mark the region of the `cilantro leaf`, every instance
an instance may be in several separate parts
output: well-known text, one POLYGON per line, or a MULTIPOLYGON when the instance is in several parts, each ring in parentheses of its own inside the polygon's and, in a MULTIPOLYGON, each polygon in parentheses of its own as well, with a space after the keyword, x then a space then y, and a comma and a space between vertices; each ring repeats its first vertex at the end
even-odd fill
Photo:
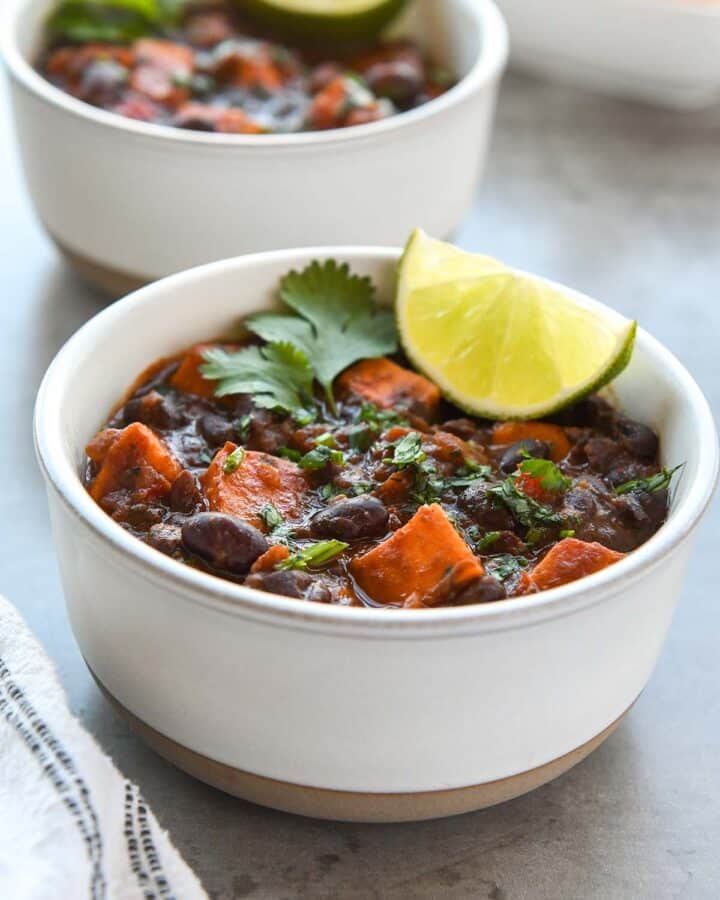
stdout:
POLYGON ((320 566, 330 561, 345 550, 350 545, 341 541, 333 539, 315 543, 296 552, 275 565, 276 570, 304 569, 320 566))
POLYGON ((520 573, 524 567, 528 565, 528 561, 525 557, 506 554, 501 554, 485 560, 485 567, 487 571, 500 581, 504 581, 515 575, 520 573))
POLYGON ((495 504, 504 506, 512 513, 519 523, 529 528, 537 528, 550 525, 562 525, 562 518, 549 507, 534 500, 517 487, 512 477, 511 477, 498 484, 491 487, 487 490, 487 495, 495 504))
POLYGON ((410 423, 403 415, 393 411, 381 409, 371 403, 366 403, 362 405, 355 421, 365 423, 375 432, 379 432, 394 426, 407 427, 410 423))
POLYGON ((615 488, 615 493, 621 495, 630 492, 645 492, 652 493, 669 487, 672 478, 675 472, 682 468, 686 464, 682 463, 671 469, 665 467, 659 472, 651 476, 644 478, 633 479, 620 485, 615 488))
POLYGON ((532 457, 527 453, 516 471, 539 480, 540 486, 546 491, 552 493, 559 493, 567 490, 572 486, 572 481, 564 475, 551 460, 532 457))
POLYGON ((260 509, 259 516, 270 531, 284 524, 284 518, 277 508, 271 503, 267 503, 260 509))
POLYGON ((422 436, 417 432, 409 432, 393 444, 393 455, 384 461, 395 465, 399 468, 404 468, 413 465, 418 465, 426 460, 426 455, 422 448, 422 436))
POLYGON ((343 452, 338 449, 334 449, 326 445, 321 444, 306 453, 298 460, 298 464, 301 468, 312 471, 322 469, 329 463, 333 463, 340 466, 344 465, 345 459, 343 452))
POLYGON ((294 316, 283 313, 262 313, 249 317, 246 324, 249 329, 267 341, 288 341, 305 353, 324 392, 329 408, 335 413, 336 406, 332 391, 332 382, 348 366, 362 359, 379 357, 394 352, 398 346, 394 318, 392 311, 378 309, 374 299, 374 289, 370 279, 351 274, 348 265, 328 260, 323 263, 314 261, 301 272, 291 271, 281 280, 279 294, 283 302, 299 315, 294 316))
POLYGON ((278 410, 291 414, 306 413, 312 404, 313 371, 305 353, 289 341, 269 343, 264 347, 250 346, 235 352, 228 352, 221 348, 211 348, 203 352, 205 362, 200 368, 201 374, 208 379, 219 380, 214 395, 221 396, 238 393, 251 394, 256 404, 261 407, 278 410))
POLYGON ((245 458, 246 452, 244 448, 238 445, 227 457, 223 466, 223 470, 224 474, 231 474, 241 465, 245 458))

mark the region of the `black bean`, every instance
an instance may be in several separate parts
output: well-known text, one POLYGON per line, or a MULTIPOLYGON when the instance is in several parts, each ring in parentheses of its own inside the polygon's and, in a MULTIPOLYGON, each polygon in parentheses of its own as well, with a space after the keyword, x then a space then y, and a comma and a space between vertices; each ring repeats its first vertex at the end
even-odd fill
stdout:
POLYGON ((126 425, 137 422, 163 430, 175 428, 184 423, 184 416, 178 411, 170 398, 153 390, 143 396, 133 398, 126 403, 123 412, 123 420, 126 425))
POLYGON ((257 529, 241 520, 225 514, 216 512, 206 512, 195 515, 186 522, 182 529, 182 540, 187 550, 219 568, 238 574, 243 574, 248 572, 253 562, 269 548, 266 538, 257 529))
POLYGON ((504 585, 497 579, 489 575, 484 575, 467 583, 452 599, 452 605, 465 605, 492 602, 504 599, 507 595, 504 585))
POLYGON ((170 508, 175 511, 186 514, 192 514, 205 509, 205 499, 197 478, 188 470, 183 470, 174 481, 169 492, 168 501, 170 508))
POLYGON ((654 431, 647 426, 623 416, 618 419, 617 426, 623 446, 631 453, 636 456, 649 459, 654 457, 658 450, 658 439, 654 431))
POLYGON ((512 513, 504 507, 496 505, 486 494, 488 485, 482 482, 478 482, 473 484, 460 493, 458 500, 458 504, 473 520, 477 524, 487 531, 513 531, 515 523, 512 513))
POLYGON ((503 454, 500 461, 499 467, 503 472, 508 473, 514 472, 517 467, 524 459, 526 454, 535 458, 549 459, 550 455, 550 446, 545 442, 533 439, 523 439, 511 445, 503 454))
POLYGON ((273 593, 295 598, 304 598, 307 592, 313 584, 314 578, 306 572, 296 570, 280 571, 262 572, 251 574, 245 581, 246 586, 273 593))
POLYGON ((202 416, 199 421, 199 429, 211 448, 219 447, 223 445, 228 441, 233 441, 237 440, 237 436, 233 424, 220 415, 210 412, 202 416))
POLYGON ((398 60, 389 62, 379 62, 370 67, 365 74, 365 79, 370 89, 376 96, 390 99, 400 107, 410 106, 423 87, 422 71, 416 66, 404 60, 398 60))
POLYGON ((619 443, 611 438, 601 437, 593 437, 585 443, 584 448, 585 455, 590 466, 595 471, 601 473, 605 473, 614 467, 619 457, 623 455, 623 450, 619 443))
POLYGON ((128 69, 111 59, 92 61, 86 68, 83 73, 80 86, 80 96, 87 102, 102 107, 112 106, 120 100, 128 79, 128 69))
POLYGON ((345 541, 352 541, 382 536, 387 532, 388 510, 379 499, 369 496, 360 496, 355 498, 337 501, 314 515, 309 524, 311 535, 318 538, 335 538, 345 541))

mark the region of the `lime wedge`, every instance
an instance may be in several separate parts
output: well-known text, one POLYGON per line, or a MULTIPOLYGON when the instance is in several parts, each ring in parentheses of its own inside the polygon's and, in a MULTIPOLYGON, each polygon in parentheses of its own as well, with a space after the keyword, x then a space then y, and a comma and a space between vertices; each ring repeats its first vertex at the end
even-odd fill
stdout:
POLYGON ((359 41, 376 36, 404 7, 406 0, 243 0, 242 9, 256 19, 288 37, 315 43, 326 41, 359 41))
POLYGON ((399 265, 396 309, 401 340, 407 356, 417 368, 436 383, 446 398, 473 415, 494 419, 525 419, 543 417, 594 392, 617 376, 631 360, 637 324, 542 280, 515 271, 490 257, 467 253, 416 230, 410 237, 399 265))

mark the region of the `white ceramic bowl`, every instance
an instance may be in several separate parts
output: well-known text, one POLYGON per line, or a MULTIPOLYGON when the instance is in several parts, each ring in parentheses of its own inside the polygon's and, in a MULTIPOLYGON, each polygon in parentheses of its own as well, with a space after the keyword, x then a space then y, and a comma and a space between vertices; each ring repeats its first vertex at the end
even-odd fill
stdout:
POLYGON ((17 128, 27 182, 40 219, 57 243, 86 276, 115 294, 189 266, 253 251, 324 244, 401 243, 413 227, 422 226, 435 235, 450 235, 469 209, 486 154, 498 83, 508 54, 505 25, 492 0, 418 0, 398 30, 415 38, 462 80, 446 94, 414 110, 376 123, 325 132, 260 136, 207 134, 136 122, 82 103, 51 85, 31 67, 41 43, 42 24, 54 0, 9 0, 9 8, 0 15, 0 44, 10 76, 17 128))
POLYGON ((652 672, 670 623, 694 531, 708 503, 718 474, 718 449, 714 422, 702 393, 678 360, 642 330, 631 365, 614 384, 622 408, 660 431, 664 464, 686 462, 667 523, 647 543, 614 566, 581 581, 539 594, 487 605, 420 611, 341 608, 261 593, 184 566, 129 535, 91 500, 80 480, 85 445, 130 384, 149 363, 208 336, 226 333, 244 314, 269 306, 280 275, 315 258, 335 257, 375 279, 384 298, 390 297, 398 250, 325 248, 267 253, 212 264, 162 280, 118 302, 91 320, 59 352, 41 385, 35 416, 36 447, 48 488, 53 529, 71 623, 82 652, 95 676, 152 744, 187 770, 236 794, 281 808, 339 818, 376 819, 420 818, 471 809, 519 794, 565 770, 601 741, 636 700, 652 672))
POLYGON ((510 29, 513 64, 532 72, 592 89, 677 108, 694 109, 716 103, 720 98, 720 4, 701 0, 546 0, 537 3, 526 0, 497 0, 510 29))

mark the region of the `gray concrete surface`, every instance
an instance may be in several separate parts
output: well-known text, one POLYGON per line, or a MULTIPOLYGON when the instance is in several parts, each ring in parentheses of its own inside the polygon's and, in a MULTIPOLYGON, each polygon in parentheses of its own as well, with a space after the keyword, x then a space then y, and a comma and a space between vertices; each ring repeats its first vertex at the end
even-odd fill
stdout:
MULTIPOLYGON (((717 504, 699 536, 684 594, 670 637, 651 683, 619 731, 588 760, 556 782, 502 807, 434 823, 377 827, 314 822, 258 808, 223 795, 189 779, 154 756, 111 713, 89 677, 68 627, 48 527, 44 492, 31 447, 31 408, 40 377, 59 345, 103 303, 64 268, 33 218, 23 188, 4 95, 0 88, 0 374, 0 474, 0 589, 20 608, 54 658, 74 709, 118 764, 138 784, 213 898, 388 898, 488 898, 492 900, 655 900, 720 897, 720 585, 717 562, 717 504)), ((611 101, 513 76, 504 85, 489 169, 470 218, 457 237, 462 246, 491 253, 594 294, 641 321, 691 368, 718 411, 720 407, 720 264, 720 111, 677 115, 611 101)))

